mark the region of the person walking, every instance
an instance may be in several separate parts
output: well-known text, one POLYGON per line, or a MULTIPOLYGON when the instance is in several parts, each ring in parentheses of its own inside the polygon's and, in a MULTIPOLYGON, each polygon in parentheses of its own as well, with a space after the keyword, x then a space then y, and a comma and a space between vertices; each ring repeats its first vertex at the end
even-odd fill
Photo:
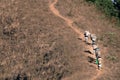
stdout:
POLYGON ((92 45, 96 44, 96 42, 97 38, 95 34, 91 34, 90 36, 92 43, 92 45))
POLYGON ((88 41, 90 36, 90 32, 89 31, 85 31, 84 33, 85 41, 87 44, 90 42, 88 41))
POLYGON ((98 47, 95 51, 95 54, 97 58, 101 58, 101 53, 99 48, 98 47))
POLYGON ((102 67, 101 58, 96 58, 96 62, 95 62, 97 65, 98 69, 101 69, 102 67))
POLYGON ((95 54, 97 50, 98 51, 99 50, 98 46, 95 44, 92 45, 93 49, 93 53, 95 54))
POLYGON ((93 48, 94 52, 93 52, 97 58, 101 58, 101 53, 99 47, 97 45, 93 45, 93 48))
POLYGON ((98 69, 101 69, 102 65, 101 60, 101 55, 100 50, 97 45, 93 45, 94 54, 96 58, 96 63, 98 67, 98 69))
POLYGON ((98 68, 99 69, 103 68, 102 67, 102 58, 98 58, 99 63, 98 68))

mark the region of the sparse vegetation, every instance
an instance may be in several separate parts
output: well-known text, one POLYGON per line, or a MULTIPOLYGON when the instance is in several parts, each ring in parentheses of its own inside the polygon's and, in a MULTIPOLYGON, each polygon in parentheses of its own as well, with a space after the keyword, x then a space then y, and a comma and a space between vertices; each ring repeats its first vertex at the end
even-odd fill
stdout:
MULTIPOLYGON (((70 78, 70 80, 92 80, 94 79, 90 79, 96 74, 96 67, 87 62, 87 58, 84 53, 85 46, 82 41, 81 35, 79 36, 70 28, 68 26, 65 21, 60 18, 52 13, 49 8, 48 8, 50 4, 48 1, 50 0, 0 0, 0 80, 62 80, 62 78, 70 78), (80 37, 80 39, 79 40, 76 38, 80 37)), ((68 17, 73 20, 73 27, 75 26, 74 25, 80 28, 81 32, 85 30, 91 30, 92 33, 96 32, 98 36, 103 34, 105 35, 101 38, 103 39, 102 43, 108 44, 107 48, 109 49, 112 54, 104 52, 103 50, 101 53, 104 61, 113 62, 119 61, 119 56, 120 46, 118 40, 120 40, 120 39, 115 37, 120 35, 116 35, 117 31, 110 27, 109 23, 106 20, 98 18, 99 14, 95 12, 94 8, 91 8, 91 5, 87 4, 84 0, 58 0, 59 5, 55 6, 59 8, 60 14, 64 13, 63 17, 68 17), (110 44, 107 43, 116 43, 113 45, 118 46, 117 50, 116 48, 109 48, 110 44), (103 24, 104 21, 107 24, 103 24), (103 56, 107 55, 105 58, 103 56), (106 33, 104 34, 104 32, 108 32, 106 33)), ((103 65, 107 67, 108 67, 112 66, 113 67, 108 69, 104 68, 105 72, 109 71, 109 73, 103 73, 106 75, 100 75, 97 80, 102 80, 100 79, 107 80, 107 79, 114 80, 119 80, 120 78, 120 73, 119 72, 120 68, 118 67, 120 64, 118 63, 114 65, 107 63, 103 65), (112 69, 115 68, 114 70, 112 69)), ((88 61, 92 63, 93 61, 94 63, 94 58, 88 57, 88 61)), ((94 2, 94 0, 91 1, 94 2)))
POLYGON ((65 54, 64 50, 61 46, 51 45, 56 41, 58 45, 62 45, 63 41, 59 43, 58 38, 61 39, 61 36, 59 36, 59 32, 62 27, 61 28, 62 21, 55 17, 50 11, 48 7, 48 1, 42 0, 41 1, 35 0, 36 1, 30 0, 11 0, 7 1, 1 0, 0 3, 1 3, 0 8, 0 57, 0 80, 60 80, 67 75, 70 75, 71 73, 69 68, 69 64, 64 55, 65 54))
POLYGON ((73 16, 72 11, 70 10, 67 15, 71 17, 73 16))
MULTIPOLYGON (((104 2, 106 1, 106 5, 105 3, 104 6, 102 2, 103 7, 102 6, 97 9, 96 8, 97 5, 93 5, 96 1, 97 0, 93 0, 89 3, 85 2, 85 0, 60 0, 59 3, 60 5, 58 8, 61 13, 61 14, 65 16, 69 11, 69 9, 72 9, 72 13, 74 13, 74 16, 72 18, 68 16, 66 17, 68 17, 74 21, 73 25, 74 27, 74 25, 78 27, 84 31, 84 30, 88 30, 93 33, 97 34, 99 37, 102 36, 100 39, 102 40, 97 42, 102 46, 100 48, 102 57, 105 64, 103 65, 106 67, 102 69, 110 73, 105 73, 97 79, 95 80, 101 80, 101 79, 105 80, 109 79, 110 80, 119 80, 120 78, 120 70, 119 66, 120 64, 119 62, 120 60, 119 55, 120 57, 119 51, 120 53, 120 39, 118 27, 116 29, 116 25, 114 24, 116 21, 115 16, 116 16, 119 16, 115 14, 114 18, 113 16, 111 19, 106 17, 103 13, 104 11, 104 9, 101 9, 105 6, 106 7, 106 11, 109 7, 111 8, 108 3, 110 2, 110 5, 113 5, 111 1, 111 0, 108 2, 106 0, 100 0, 98 1, 104 2), (112 21, 110 20, 114 19, 114 21, 112 21), (75 8, 73 8, 74 6, 75 4, 75 8), (65 12, 63 11, 66 10, 65 12), (102 10, 103 12, 100 11, 102 10), (62 6, 61 8, 60 6, 62 6), (64 7, 63 9, 63 5, 64 7), (106 68, 108 69, 105 69, 106 68)), ((108 13, 109 14, 105 14, 110 17, 112 15, 108 13)), ((112 10, 113 9, 108 9, 108 11, 112 10)), ((78 72, 78 74, 82 74, 80 73, 78 72)), ((89 1, 91 0, 86 0, 89 1)), ((84 78, 83 80, 85 80, 84 78)), ((77 72, 76 73, 77 75, 77 72)))
POLYGON ((106 59, 107 59, 115 63, 118 61, 117 57, 112 55, 108 55, 107 57, 106 55, 106 59))
POLYGON ((104 46, 108 46, 108 44, 114 46, 112 47, 116 46, 116 45, 118 41, 115 33, 113 32, 106 32, 108 33, 104 33, 100 38, 101 41, 105 42, 104 45, 104 46))
POLYGON ((92 2, 97 6, 99 10, 103 11, 108 17, 112 17, 113 16, 118 19, 120 19, 120 7, 118 5, 120 4, 120 0, 117 0, 117 4, 113 4, 111 0, 85 0, 88 2, 92 2))

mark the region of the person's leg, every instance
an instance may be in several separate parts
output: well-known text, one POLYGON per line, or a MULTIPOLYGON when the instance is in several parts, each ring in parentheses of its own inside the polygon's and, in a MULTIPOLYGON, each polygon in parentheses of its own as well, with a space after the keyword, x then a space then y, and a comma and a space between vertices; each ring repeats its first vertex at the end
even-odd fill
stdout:
POLYGON ((102 67, 101 63, 100 65, 99 63, 98 68, 101 69, 102 67))
POLYGON ((99 50, 98 53, 98 57, 101 58, 101 54, 99 50))
POLYGON ((99 69, 103 68, 102 67, 102 58, 98 58, 99 62, 99 69))
POLYGON ((92 45, 95 45, 95 41, 93 39, 92 41, 92 45))
POLYGON ((88 43, 88 37, 85 37, 85 42, 88 43))

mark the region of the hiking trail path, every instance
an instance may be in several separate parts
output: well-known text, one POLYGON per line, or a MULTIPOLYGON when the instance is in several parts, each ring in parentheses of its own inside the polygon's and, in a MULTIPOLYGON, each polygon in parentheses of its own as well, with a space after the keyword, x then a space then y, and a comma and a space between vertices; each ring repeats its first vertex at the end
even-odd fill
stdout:
MULTIPOLYGON (((81 40, 85 40, 84 39, 83 31, 79 28, 77 26, 73 26, 73 21, 61 15, 57 9, 56 10, 55 6, 58 1, 59 0, 54 0, 52 4, 51 2, 49 6, 50 9, 54 14, 55 15, 59 17, 64 20, 69 27, 78 34, 78 35, 81 40)), ((96 75, 92 75, 94 76, 89 80, 96 80, 102 73, 102 71, 100 70, 96 70, 97 74, 96 75)), ((69 78, 64 78, 66 79, 62 79, 65 80, 69 80, 69 78)))

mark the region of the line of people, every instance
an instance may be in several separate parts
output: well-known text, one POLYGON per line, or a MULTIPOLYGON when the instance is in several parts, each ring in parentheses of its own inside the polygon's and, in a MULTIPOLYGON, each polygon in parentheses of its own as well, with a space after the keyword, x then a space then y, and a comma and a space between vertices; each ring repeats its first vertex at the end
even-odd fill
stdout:
POLYGON ((85 31, 84 33, 85 41, 88 45, 89 44, 89 40, 93 41, 92 42, 91 44, 93 48, 93 54, 94 54, 96 59, 95 60, 96 63, 98 67, 98 69, 101 69, 102 66, 101 59, 102 61, 101 54, 100 50, 96 43, 97 39, 96 35, 95 34, 91 34, 89 31, 85 31))

